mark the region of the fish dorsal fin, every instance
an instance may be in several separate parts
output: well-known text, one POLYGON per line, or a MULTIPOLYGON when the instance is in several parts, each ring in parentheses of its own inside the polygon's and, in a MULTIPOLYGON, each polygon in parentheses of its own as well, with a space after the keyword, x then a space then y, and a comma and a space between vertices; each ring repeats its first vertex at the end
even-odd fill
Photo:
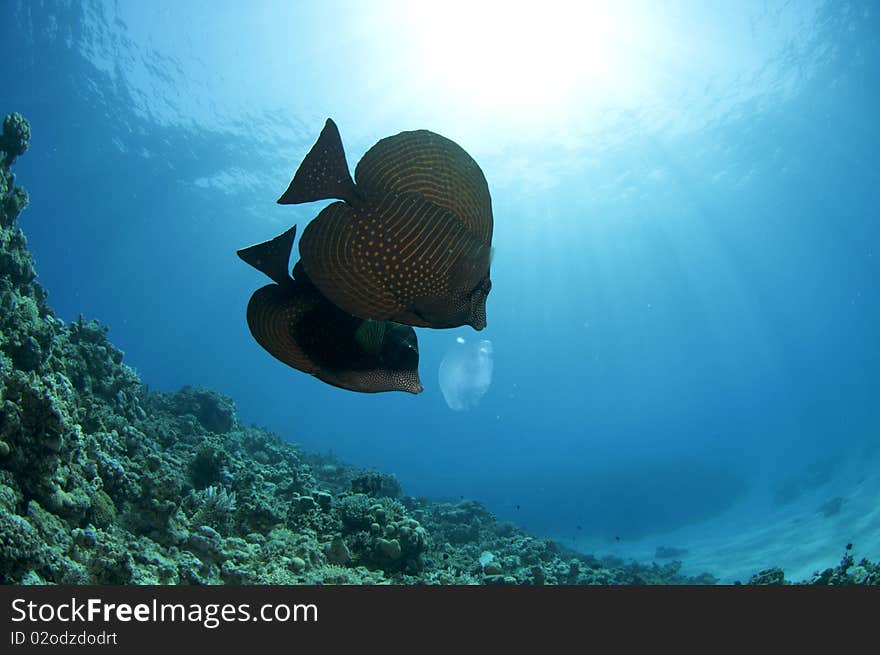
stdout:
POLYGON ((290 254, 296 233, 296 224, 282 234, 268 241, 251 246, 237 251, 238 256, 244 261, 265 274, 276 283, 283 286, 290 282, 290 276, 288 272, 288 266, 290 254))
POLYGON ((382 139, 367 151, 356 167, 355 176, 360 191, 369 198, 380 198, 388 194, 419 193, 427 200, 457 216, 476 239, 487 245, 491 244, 493 225, 491 201, 487 183, 481 169, 465 150, 448 138, 426 130, 404 132, 382 139))
POLYGON ((296 204, 328 199, 340 199, 356 205, 360 200, 360 195, 350 175, 340 135, 336 125, 329 117, 316 142, 303 160, 284 194, 276 201, 280 204, 296 204))

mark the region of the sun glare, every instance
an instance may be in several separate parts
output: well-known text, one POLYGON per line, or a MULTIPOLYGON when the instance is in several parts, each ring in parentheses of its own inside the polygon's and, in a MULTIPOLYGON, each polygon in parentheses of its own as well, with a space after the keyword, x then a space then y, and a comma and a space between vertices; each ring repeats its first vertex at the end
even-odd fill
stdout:
POLYGON ((621 66, 626 58, 626 22, 614 13, 614 3, 549 1, 539 2, 501 2, 476 0, 471 2, 413 3, 404 5, 405 20, 414 45, 414 56, 430 83, 452 97, 466 100, 471 109, 504 117, 515 122, 526 122, 539 111, 544 119, 558 117, 564 108, 593 97, 614 93, 621 66))

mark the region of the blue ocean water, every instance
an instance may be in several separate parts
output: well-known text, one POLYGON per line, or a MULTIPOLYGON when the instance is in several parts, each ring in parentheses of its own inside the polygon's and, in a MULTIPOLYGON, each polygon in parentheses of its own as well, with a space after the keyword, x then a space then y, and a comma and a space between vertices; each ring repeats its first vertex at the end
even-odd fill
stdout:
POLYGON ((288 439, 357 464, 396 473, 410 495, 479 498, 498 516, 576 547, 649 559, 658 544, 689 548, 708 570, 735 571, 730 561, 809 567, 836 562, 843 544, 853 539, 866 555, 880 556, 880 520, 864 494, 877 463, 880 307, 880 165, 880 13, 874 2, 473 3, 359 2, 21 2, 0 4, 0 106, 28 117, 34 136, 16 171, 32 200, 21 221, 52 304, 60 318, 96 317, 151 388, 207 385, 233 397, 244 420, 271 428, 288 439), (479 162, 489 183, 496 221, 487 329, 419 330, 423 394, 362 395, 335 389, 276 362, 253 341, 243 318, 247 299, 264 280, 235 256, 235 250, 311 220, 320 207, 275 205, 328 116, 338 123, 351 167, 379 137, 425 127, 455 140, 479 162), (492 383, 474 408, 452 411, 437 382, 441 360, 459 339, 492 341, 492 383), (821 537, 810 552, 792 552, 800 524, 821 537), (849 511, 830 519, 815 510, 837 496, 849 511), (731 554, 719 546, 748 533, 753 539, 731 554))

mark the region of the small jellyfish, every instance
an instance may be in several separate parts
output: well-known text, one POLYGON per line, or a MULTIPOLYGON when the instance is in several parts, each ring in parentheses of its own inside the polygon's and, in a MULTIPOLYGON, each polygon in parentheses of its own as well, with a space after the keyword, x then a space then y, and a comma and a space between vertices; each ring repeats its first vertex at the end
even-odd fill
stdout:
POLYGON ((471 343, 466 342, 463 338, 458 337, 454 346, 445 355, 439 367, 439 382, 445 401, 450 408, 456 411, 464 411, 474 408, 489 388, 493 372, 492 343, 488 340, 481 340, 471 343))

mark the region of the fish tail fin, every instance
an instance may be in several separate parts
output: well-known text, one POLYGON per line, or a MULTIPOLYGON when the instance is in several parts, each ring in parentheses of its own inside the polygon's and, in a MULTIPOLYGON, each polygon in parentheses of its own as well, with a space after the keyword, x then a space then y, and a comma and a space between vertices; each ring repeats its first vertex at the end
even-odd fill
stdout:
POLYGON ((291 281, 288 269, 289 259, 296 233, 296 224, 282 234, 268 241, 238 250, 237 254, 242 260, 262 272, 279 285, 285 285, 291 281))
POLYGON ((328 118, 316 142, 301 163, 287 189, 277 201, 280 204, 296 204, 328 199, 339 199, 356 206, 363 198, 350 175, 339 131, 333 120, 328 118))

